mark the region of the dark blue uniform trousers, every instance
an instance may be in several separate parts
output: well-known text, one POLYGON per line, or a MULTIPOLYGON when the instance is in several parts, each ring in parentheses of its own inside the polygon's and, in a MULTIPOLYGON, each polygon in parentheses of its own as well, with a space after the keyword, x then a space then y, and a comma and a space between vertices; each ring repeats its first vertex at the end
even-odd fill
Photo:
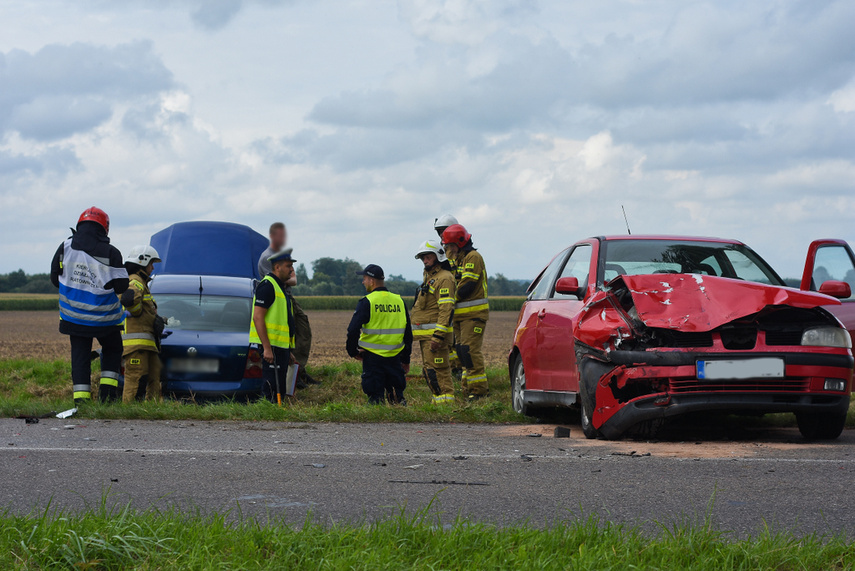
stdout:
POLYGON ((388 357, 383 357, 365 350, 363 357, 362 389, 368 397, 371 404, 381 404, 385 399, 392 403, 404 403, 404 391, 406 387, 406 380, 401 361, 400 356, 388 357))

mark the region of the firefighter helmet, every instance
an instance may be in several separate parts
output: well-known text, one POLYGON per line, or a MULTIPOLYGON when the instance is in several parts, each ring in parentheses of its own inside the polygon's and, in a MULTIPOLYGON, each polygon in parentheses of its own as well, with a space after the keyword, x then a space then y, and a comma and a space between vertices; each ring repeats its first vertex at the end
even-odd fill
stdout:
POLYGON ((144 268, 153 262, 161 262, 159 255, 153 247, 149 245, 142 245, 138 246, 135 246, 125 258, 124 263, 130 263, 138 265, 144 268))
POLYGON ((454 224, 445 229, 442 236, 442 241, 443 245, 448 244, 453 244, 460 248, 465 247, 467 243, 469 243, 472 237, 470 233, 465 228, 465 227, 459 224, 454 224))
POLYGON ((449 214, 445 214, 435 219, 434 227, 437 231, 446 229, 448 227, 455 224, 459 224, 458 220, 453 216, 449 214))
POLYGON ((102 226, 107 233, 109 233, 110 220, 108 215, 101 209, 93 206, 85 210, 80 216, 78 220, 78 225, 82 222, 89 221, 94 222, 102 226))
POLYGON ((420 243, 415 258, 420 260, 425 255, 429 253, 435 253, 439 262, 443 262, 447 260, 444 250, 437 240, 428 240, 420 243))

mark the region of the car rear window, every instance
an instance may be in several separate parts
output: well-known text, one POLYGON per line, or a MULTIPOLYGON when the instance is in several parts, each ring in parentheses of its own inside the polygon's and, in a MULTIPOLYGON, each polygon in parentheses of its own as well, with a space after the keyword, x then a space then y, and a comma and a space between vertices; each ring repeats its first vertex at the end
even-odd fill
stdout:
POLYGON ((604 243, 605 260, 603 278, 606 283, 619 275, 636 275, 690 273, 732 278, 779 286, 785 285, 777 274, 758 256, 751 250, 743 245, 726 243, 658 240, 613 240, 604 243))
POLYGON ((200 295, 186 294, 158 294, 154 297, 158 305, 158 313, 165 318, 174 318, 169 322, 168 329, 222 332, 234 332, 249 331, 251 315, 251 299, 227 296, 200 295))

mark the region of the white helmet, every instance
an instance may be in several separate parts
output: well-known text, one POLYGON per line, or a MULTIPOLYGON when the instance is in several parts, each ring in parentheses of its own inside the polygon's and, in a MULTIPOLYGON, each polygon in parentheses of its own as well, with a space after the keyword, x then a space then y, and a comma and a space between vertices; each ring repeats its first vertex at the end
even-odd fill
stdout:
POLYGON ((443 229, 455 224, 459 224, 458 220, 453 216, 449 214, 445 214, 435 219, 434 227, 436 230, 443 229))
POLYGON ((424 255, 430 253, 436 254, 438 261, 443 262, 447 260, 444 250, 438 241, 434 240, 428 240, 420 243, 415 258, 419 259, 424 255))
POLYGON ((125 258, 124 263, 132 263, 144 267, 148 266, 149 263, 154 262, 161 262, 159 255, 153 247, 149 245, 143 245, 141 246, 135 246, 125 258))

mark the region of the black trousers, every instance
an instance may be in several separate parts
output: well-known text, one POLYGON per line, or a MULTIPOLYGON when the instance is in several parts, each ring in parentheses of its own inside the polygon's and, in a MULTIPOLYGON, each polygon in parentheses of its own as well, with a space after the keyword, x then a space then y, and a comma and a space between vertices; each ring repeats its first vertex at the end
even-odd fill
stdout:
MULTIPOLYGON (((93 336, 70 335, 72 376, 73 390, 76 400, 85 400, 91 398, 91 355, 93 343, 93 336)), ((118 379, 118 375, 121 369, 123 349, 121 332, 117 329, 97 337, 102 349, 101 361, 102 377, 106 376, 110 379, 118 379)), ((106 384, 100 387, 101 400, 112 400, 118 397, 117 387, 106 384)))
POLYGON ((286 376, 290 361, 291 350, 277 347, 273 347, 274 359, 274 363, 264 362, 263 371, 263 376, 264 380, 263 391, 264 396, 273 403, 277 402, 276 396, 277 392, 277 376, 278 374, 279 393, 284 396, 286 392, 286 376))
POLYGON ((387 400, 391 403, 400 403, 404 401, 404 391, 406 387, 406 380, 401 361, 399 356, 389 357, 383 357, 365 350, 363 357, 362 389, 368 397, 370 404, 380 404, 387 400))

